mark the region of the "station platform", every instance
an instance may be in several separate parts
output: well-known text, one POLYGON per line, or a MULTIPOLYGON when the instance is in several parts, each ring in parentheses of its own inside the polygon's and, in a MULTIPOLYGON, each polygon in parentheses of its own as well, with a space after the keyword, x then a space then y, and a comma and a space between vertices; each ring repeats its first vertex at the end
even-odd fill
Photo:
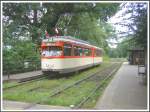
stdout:
POLYGON ((42 75, 42 71, 40 70, 36 71, 26 72, 24 73, 12 74, 8 76, 9 75, 3 75, 2 78, 3 81, 12 80, 17 80, 25 78, 32 77, 40 75, 42 75))
POLYGON ((95 107, 95 109, 102 110, 115 110, 119 109, 124 110, 129 109, 133 110, 134 109, 138 110, 141 109, 147 109, 147 86, 141 83, 141 80, 138 74, 138 66, 132 65, 130 65, 126 62, 124 62, 121 67, 117 72, 115 76, 114 76, 112 80, 106 88, 103 94, 99 99, 95 107))

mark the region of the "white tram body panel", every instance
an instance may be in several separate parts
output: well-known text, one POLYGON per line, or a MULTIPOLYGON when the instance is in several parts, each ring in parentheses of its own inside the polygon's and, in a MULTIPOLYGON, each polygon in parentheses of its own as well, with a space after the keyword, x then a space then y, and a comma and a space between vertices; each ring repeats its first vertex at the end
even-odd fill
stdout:
POLYGON ((103 62, 103 58, 101 57, 94 57, 94 65, 97 65, 103 62))
POLYGON ((43 59, 41 60, 42 64, 41 62, 42 70, 45 71, 57 71, 61 73, 65 73, 78 70, 93 66, 102 63, 102 57, 95 57, 93 60, 93 57, 89 57, 87 58, 59 58, 47 59, 43 59))
MULTIPOLYGON (((47 71, 51 72, 50 71, 62 73, 66 73, 75 71, 90 67, 102 63, 103 59, 102 56, 94 56, 90 55, 92 56, 83 56, 79 57, 73 56, 67 57, 69 56, 65 57, 66 56, 62 57, 58 57, 46 58, 45 57, 43 58, 42 56, 41 61, 41 67, 42 71, 47 71)), ((87 45, 92 48, 92 47, 96 49, 100 49, 96 47, 91 45, 87 45)), ((61 40, 61 38, 57 38, 57 40, 61 40)), ((64 41, 65 41, 64 37, 63 40, 64 41)), ((68 41, 68 39, 65 40, 68 41)), ((88 44, 83 44, 86 45, 88 44)), ((72 42, 74 42, 73 40, 72 42)), ((54 39, 53 40, 54 42, 54 39)))

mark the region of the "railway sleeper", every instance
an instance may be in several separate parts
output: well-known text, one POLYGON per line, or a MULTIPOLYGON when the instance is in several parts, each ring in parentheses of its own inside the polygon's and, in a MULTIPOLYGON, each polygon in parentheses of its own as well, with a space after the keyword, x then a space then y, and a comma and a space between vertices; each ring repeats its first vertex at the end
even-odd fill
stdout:
POLYGON ((102 87, 105 82, 105 80, 106 80, 112 76, 119 68, 119 66, 115 67, 117 68, 114 68, 112 72, 108 72, 110 73, 106 75, 108 76, 105 76, 105 77, 101 83, 99 84, 97 84, 96 88, 93 89, 85 99, 85 97, 80 101, 81 102, 75 105, 77 106, 73 107, 73 109, 77 109, 81 107, 85 102, 86 104, 86 100, 87 102, 89 98, 91 98, 94 93, 101 87, 102 87))

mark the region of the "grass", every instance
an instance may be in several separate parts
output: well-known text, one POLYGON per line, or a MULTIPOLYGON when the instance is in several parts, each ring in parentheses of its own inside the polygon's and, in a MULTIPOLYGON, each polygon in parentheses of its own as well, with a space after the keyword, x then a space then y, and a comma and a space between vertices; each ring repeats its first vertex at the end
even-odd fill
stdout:
POLYGON ((17 82, 6 82, 3 84, 3 88, 7 88, 12 86, 17 85, 17 82))
POLYGON ((112 78, 112 77, 104 81, 102 87, 96 91, 90 99, 83 105, 82 104, 82 108, 84 108, 88 109, 93 108, 96 104, 96 103, 102 95, 105 89, 108 85, 110 82, 112 78))
POLYGON ((113 62, 124 62, 128 61, 127 58, 111 58, 109 59, 113 62))
POLYGON ((55 97, 51 98, 49 98, 51 99, 45 102, 46 104, 57 105, 67 106, 74 105, 78 104, 82 99, 84 99, 85 96, 88 95, 88 94, 91 90, 92 87, 93 89, 96 85, 96 83, 92 82, 86 82, 81 85, 77 86, 76 86, 67 90, 60 94, 55 97))
POLYGON ((106 62, 110 62, 110 57, 108 55, 104 55, 103 57, 103 61, 106 62))
MULTIPOLYGON (((104 63, 100 66, 94 67, 81 72, 79 74, 75 74, 69 77, 65 77, 57 79, 45 79, 29 83, 10 89, 3 91, 3 99, 19 101, 36 103, 37 102, 42 101, 41 104, 58 105, 67 106, 74 105, 78 104, 84 97, 88 95, 88 93, 96 86, 95 84, 97 83, 88 81, 87 83, 86 80, 83 84, 75 86, 65 91, 61 94, 56 96, 56 97, 49 98, 49 95, 57 89, 60 88, 64 87, 69 84, 71 84, 76 81, 81 79, 88 75, 91 75, 91 73, 104 68, 111 65, 112 64, 104 63), (33 91, 29 91, 29 90, 34 88, 39 87, 40 85, 40 87, 33 91)), ((4 83, 3 86, 3 88, 8 86, 12 86, 14 84, 12 83, 4 83)), ((91 106, 85 106, 88 107, 92 107, 95 103, 96 99, 94 99, 93 98, 92 103, 88 104, 91 106)), ((101 90, 99 93, 94 93, 98 95, 101 94, 101 90)), ((94 97, 96 98, 98 97, 94 97)))
MULTIPOLYGON (((82 104, 82 108, 90 109, 95 107, 95 106, 97 102, 101 97, 104 91, 113 78, 116 72, 113 74, 112 75, 112 76, 107 79, 108 80, 103 81, 103 85, 94 93, 96 94, 92 94, 94 95, 83 105, 82 104)), ((119 69, 121 65, 120 63, 118 69, 119 69)))
MULTIPOLYGON (((92 73, 96 71, 104 68, 108 66, 106 63, 104 63, 100 66, 97 66, 83 71, 76 75, 77 74, 73 74, 73 76, 60 78, 58 79, 46 79, 33 82, 25 84, 21 86, 16 87, 15 90, 22 91, 21 89, 23 88, 30 89, 34 87, 39 86, 39 85, 44 87, 45 89, 45 87, 49 88, 50 86, 54 86, 55 88, 55 85, 58 86, 62 87, 63 86, 67 85, 84 77, 87 76, 87 75, 92 73)), ((5 82, 7 83, 3 83, 3 88, 10 86, 16 85, 18 83, 14 82, 13 83, 11 82, 5 82)), ((14 89, 13 87, 12 89, 14 89)))

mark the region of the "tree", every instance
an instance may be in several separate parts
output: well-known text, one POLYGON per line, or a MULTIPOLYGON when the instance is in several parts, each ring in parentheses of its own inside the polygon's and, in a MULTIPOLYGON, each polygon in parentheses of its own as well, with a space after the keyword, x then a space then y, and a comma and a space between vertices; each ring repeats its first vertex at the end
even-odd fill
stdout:
POLYGON ((128 30, 124 32, 120 32, 128 35, 124 36, 127 37, 131 38, 132 36, 132 41, 133 39, 136 43, 135 46, 140 46, 144 48, 145 49, 147 49, 147 10, 148 4, 143 2, 144 3, 125 3, 122 5, 122 9, 126 7, 128 7, 128 9, 119 17, 123 18, 121 22, 117 23, 115 24, 117 24, 124 27, 128 27, 128 30), (127 15, 128 15, 128 17, 124 16, 127 15))
POLYGON ((70 35, 83 40, 88 41, 95 45, 103 48, 107 52, 109 48, 106 39, 111 36, 114 32, 112 27, 107 23, 108 18, 110 18, 117 10, 119 4, 113 4, 87 3, 80 4, 78 3, 42 3, 44 4, 36 3, 4 3, 3 6, 3 42, 4 40, 3 49, 4 69, 7 70, 10 66, 9 70, 18 69, 23 70, 24 65, 20 64, 27 60, 39 60, 39 49, 41 41, 46 29, 51 36, 55 33, 53 30, 54 28, 58 28, 61 32, 62 35, 70 35))
MULTIPOLYGON (((38 44, 40 43, 40 39, 41 33, 45 31, 46 29, 50 34, 54 34, 53 33, 52 29, 55 27, 60 27, 60 28, 62 31, 63 32, 69 24, 68 22, 72 23, 76 23, 71 20, 77 16, 82 15, 87 12, 92 21, 92 19, 99 20, 99 18, 102 22, 106 22, 108 18, 114 14, 117 10, 117 8, 119 4, 101 4, 85 3, 81 4, 65 3, 57 4, 59 3, 45 3, 41 5, 38 3, 32 3, 30 4, 26 3, 22 4, 14 3, 4 3, 3 6, 3 16, 4 14, 3 22, 8 25, 10 24, 10 21, 14 23, 24 31, 24 30, 28 30, 26 31, 29 32, 33 42, 38 44)), ((78 30, 76 29, 75 29, 74 32, 74 33, 78 30)), ((20 31, 21 35, 23 33, 20 31)), ((78 27, 78 25, 77 24, 76 28, 78 27)))

